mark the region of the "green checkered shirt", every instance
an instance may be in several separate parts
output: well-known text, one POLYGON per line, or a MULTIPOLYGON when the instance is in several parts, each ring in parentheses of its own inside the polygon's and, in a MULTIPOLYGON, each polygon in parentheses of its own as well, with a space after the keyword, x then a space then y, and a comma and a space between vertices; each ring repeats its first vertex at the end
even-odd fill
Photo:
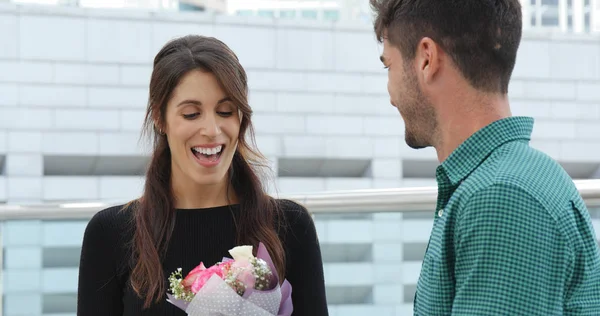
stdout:
POLYGON ((478 131, 455 150, 437 169, 438 197, 435 218, 430 239, 424 259, 415 297, 414 314, 420 316, 449 315, 587 315, 600 316, 600 252, 587 208, 568 174, 550 157, 528 146, 534 119, 526 117, 512 117, 497 121, 478 131))

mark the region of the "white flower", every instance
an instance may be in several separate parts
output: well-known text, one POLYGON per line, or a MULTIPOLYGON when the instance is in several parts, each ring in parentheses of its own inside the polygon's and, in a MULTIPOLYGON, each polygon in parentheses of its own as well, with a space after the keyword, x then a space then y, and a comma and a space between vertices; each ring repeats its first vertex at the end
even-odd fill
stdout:
POLYGON ((237 261, 249 260, 253 258, 254 258, 252 251, 253 247, 251 246, 239 246, 237 247, 232 248, 234 249, 229 250, 229 252, 234 260, 237 261))

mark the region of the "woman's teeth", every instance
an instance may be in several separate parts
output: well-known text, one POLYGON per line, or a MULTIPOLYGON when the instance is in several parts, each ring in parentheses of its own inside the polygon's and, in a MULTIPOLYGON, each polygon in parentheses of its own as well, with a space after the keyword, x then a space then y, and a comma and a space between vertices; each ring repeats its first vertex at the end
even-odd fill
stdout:
POLYGON ((220 145, 219 146, 211 148, 197 147, 191 149, 197 153, 198 153, 206 155, 214 155, 220 153, 223 147, 224 146, 220 145))

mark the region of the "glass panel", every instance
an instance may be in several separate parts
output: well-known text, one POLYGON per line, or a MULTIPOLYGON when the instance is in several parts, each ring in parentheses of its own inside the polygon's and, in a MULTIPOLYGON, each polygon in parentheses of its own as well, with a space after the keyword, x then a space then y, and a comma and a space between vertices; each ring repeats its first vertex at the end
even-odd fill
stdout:
POLYGON ((81 247, 74 247, 44 247, 42 250, 42 267, 47 268, 70 267, 78 267, 81 251, 81 247))
POLYGON ((558 16, 552 15, 542 15, 542 26, 557 26, 559 25, 558 16))
POLYGON ((324 18, 325 20, 336 21, 339 19, 339 11, 335 10, 326 10, 322 13, 324 14, 324 18))
POLYGON ((239 16, 251 16, 253 15, 253 11, 251 10, 239 10, 235 13, 239 16))
POLYGON ((569 29, 571 30, 573 27, 573 16, 571 15, 569 15, 567 19, 568 30, 569 29))
POLYGON ((318 15, 318 12, 315 10, 302 10, 301 12, 302 18, 309 19, 317 19, 318 15))
POLYGON ((76 313, 77 296, 74 292, 73 294, 44 294, 42 298, 42 312, 45 314, 59 314, 76 313))
POLYGON ((558 0, 542 0, 542 5, 554 6, 558 6, 558 0))
POLYGON ((80 248, 85 228, 89 220, 11 220, 0 223, 0 243, 2 247, 2 291, 2 300, 1 305, 4 316, 29 315, 33 316, 50 315, 74 315, 76 311, 76 297, 80 248))
POLYGON ((272 10, 258 10, 258 16, 263 17, 267 17, 271 18, 274 17, 274 11, 272 10))
POLYGON ((191 4, 179 2, 178 5, 180 11, 205 11, 205 8, 202 6, 198 6, 191 4))
POLYGON ((591 21, 591 16, 590 12, 586 12, 584 16, 584 27, 586 32, 590 32, 591 28, 592 28, 591 21))
MULTIPOLYGON (((375 314, 384 306, 395 306, 397 311, 411 311, 416 285, 420 272, 422 260, 429 238, 433 217, 432 211, 410 212, 374 212, 366 210, 342 214, 316 214, 314 218, 322 249, 328 300, 333 314, 359 307, 362 312, 375 314)), ((0 260, 2 284, 1 304, 4 316, 29 315, 33 316, 52 315, 74 315, 76 310, 77 278, 81 242, 87 220, 11 220, 0 223, 0 238, 2 249, 0 260)), ((597 237, 600 237, 600 207, 593 205, 589 209, 597 237)))
POLYGON ((280 18, 295 18, 296 16, 296 11, 294 10, 281 10, 279 13, 280 18))

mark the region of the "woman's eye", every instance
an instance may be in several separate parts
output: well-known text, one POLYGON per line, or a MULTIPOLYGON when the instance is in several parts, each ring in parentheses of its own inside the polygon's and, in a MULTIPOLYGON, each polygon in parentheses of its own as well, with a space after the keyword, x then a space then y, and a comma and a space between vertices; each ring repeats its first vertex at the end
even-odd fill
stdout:
POLYGON ((200 113, 194 113, 190 114, 183 114, 183 117, 186 119, 192 119, 196 118, 199 114, 200 113))
POLYGON ((232 112, 225 112, 221 111, 216 113, 218 113, 218 114, 222 116, 227 117, 231 116, 234 113, 232 112))

